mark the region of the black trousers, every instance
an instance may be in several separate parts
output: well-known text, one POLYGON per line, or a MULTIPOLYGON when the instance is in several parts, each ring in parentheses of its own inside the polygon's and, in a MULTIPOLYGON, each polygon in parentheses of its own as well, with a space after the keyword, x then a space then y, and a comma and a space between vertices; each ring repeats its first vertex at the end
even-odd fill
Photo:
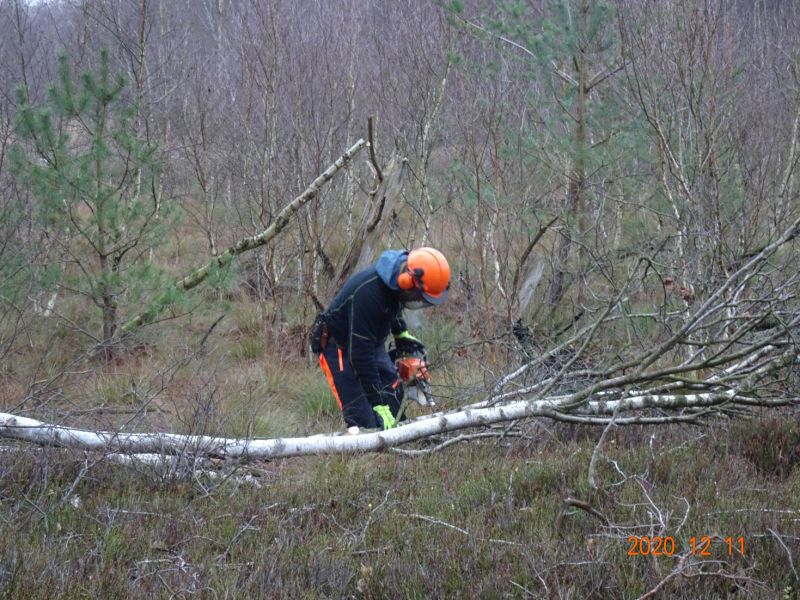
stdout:
MULTIPOLYGON (((330 343, 320 354, 320 365, 325 375, 342 412, 346 426, 357 426, 363 428, 383 428, 383 423, 380 417, 373 411, 373 407, 364 391, 344 350, 334 343, 330 343)), ((394 364, 386 351, 383 343, 375 346, 375 359, 382 385, 381 404, 387 404, 395 418, 400 410, 403 395, 403 387, 394 364)))

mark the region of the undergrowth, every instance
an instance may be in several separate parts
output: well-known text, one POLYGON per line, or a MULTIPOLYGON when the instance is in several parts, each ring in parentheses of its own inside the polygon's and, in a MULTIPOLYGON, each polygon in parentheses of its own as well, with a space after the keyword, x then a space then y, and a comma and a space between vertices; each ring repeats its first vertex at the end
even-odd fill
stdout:
MULTIPOLYGON (((800 541, 800 469, 796 468, 800 435, 796 412, 772 412, 754 419, 718 420, 706 427, 674 426, 612 428, 598 450, 601 428, 538 421, 518 424, 517 434, 470 441, 416 458, 394 453, 288 459, 224 466, 225 481, 183 471, 167 474, 109 464, 102 455, 6 444, 0 466, 0 598, 146 597, 257 598, 637 598, 658 587, 658 598, 799 598, 800 541), (672 539, 669 554, 629 555, 636 539, 672 539)), ((117 363, 84 362, 46 387, 37 387, 20 409, 43 419, 90 428, 262 437, 305 435, 342 429, 341 414, 318 366, 293 346, 282 341, 299 323, 264 333, 254 305, 245 317, 223 320, 211 331, 215 310, 165 334, 158 344, 145 337, 117 363)), ((452 341, 465 334, 433 317, 428 324, 437 410, 480 399, 502 370, 471 345, 454 352, 452 341)), ((79 333, 59 330, 19 360, 0 385, 7 409, 17 408, 24 380, 44 381, 62 369, 79 333)), ((432 449, 440 439, 417 443, 416 449, 432 449)), ((411 405, 411 417, 431 411, 411 405)))
MULTIPOLYGON (((743 421, 700 429, 674 427, 617 429, 608 433, 595 476, 597 490, 588 486, 587 469, 601 431, 597 429, 540 423, 526 427, 528 438, 463 444, 415 459, 393 453, 292 459, 246 465, 243 469, 257 476, 260 488, 233 477, 223 483, 199 477, 164 477, 111 465, 96 456, 54 449, 10 449, 5 452, 0 481, 3 518, 0 524, 0 588, 5 598, 102 597, 437 598, 551 597, 556 598, 637 598, 682 568, 684 574, 665 583, 660 598, 757 598, 796 597, 797 583, 790 556, 798 554, 800 471, 766 465, 762 454, 752 454, 763 442, 762 424, 743 421), (629 556, 631 535, 673 537, 676 549, 673 556, 629 556), (692 555, 692 538, 710 537, 709 556, 692 555), (745 556, 727 552, 725 537, 743 538, 745 556), (596 515, 564 502, 568 498, 590 501, 596 515)), ((787 420, 782 428, 792 432, 793 423, 787 420)))

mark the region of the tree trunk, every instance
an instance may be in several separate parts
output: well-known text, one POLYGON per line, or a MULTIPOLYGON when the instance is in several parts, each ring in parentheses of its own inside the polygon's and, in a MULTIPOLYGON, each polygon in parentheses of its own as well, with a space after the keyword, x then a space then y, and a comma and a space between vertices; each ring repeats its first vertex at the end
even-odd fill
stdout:
MULTIPOLYGON (((425 417, 389 430, 369 433, 316 435, 307 437, 268 439, 250 439, 156 433, 95 432, 64 427, 6 413, 0 413, 0 437, 22 440, 43 445, 52 445, 84 450, 130 454, 192 454, 215 457, 255 459, 380 451, 417 440, 473 427, 481 427, 533 417, 545 417, 592 424, 606 424, 613 418, 617 425, 700 420, 701 414, 643 416, 638 414, 628 418, 619 415, 645 409, 674 410, 689 408, 707 408, 735 402, 737 398, 737 390, 728 389, 711 392, 683 394, 640 395, 605 401, 590 401, 571 413, 560 413, 559 408, 569 401, 571 397, 561 397, 532 401, 522 401, 425 417)), ((793 404, 795 400, 789 398, 762 403, 743 402, 747 405, 777 406, 793 404)))
MULTIPOLYGON (((573 162, 570 174, 566 200, 566 210, 564 216, 564 230, 560 236, 553 266, 553 271, 547 294, 547 302, 553 309, 561 300, 565 292, 565 277, 574 234, 582 233, 584 219, 585 161, 585 154, 587 147, 586 116, 586 107, 589 88, 589 79, 586 41, 581 38, 579 50, 574 60, 578 78, 577 103, 575 111, 574 150, 573 162)), ((579 34, 582 37, 587 30, 589 9, 588 0, 581 0, 579 34)))

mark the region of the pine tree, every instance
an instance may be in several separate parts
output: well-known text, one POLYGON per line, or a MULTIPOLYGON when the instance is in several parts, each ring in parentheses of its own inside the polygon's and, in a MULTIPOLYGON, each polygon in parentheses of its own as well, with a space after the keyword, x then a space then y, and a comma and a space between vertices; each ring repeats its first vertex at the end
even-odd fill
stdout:
POLYGON ((163 240, 166 229, 173 221, 171 212, 164 206, 159 188, 159 166, 156 147, 137 137, 134 132, 135 107, 127 101, 125 76, 111 74, 108 49, 102 49, 97 69, 82 74, 76 83, 66 55, 59 58, 59 78, 49 87, 47 100, 37 106, 32 106, 25 88, 18 89, 17 131, 21 142, 12 151, 11 166, 16 176, 35 196, 39 221, 48 233, 62 239, 64 268, 59 287, 84 296, 98 309, 102 330, 98 339, 108 360, 112 354, 111 344, 126 308, 135 309, 153 291, 161 287, 161 271, 150 262, 151 251, 163 240))

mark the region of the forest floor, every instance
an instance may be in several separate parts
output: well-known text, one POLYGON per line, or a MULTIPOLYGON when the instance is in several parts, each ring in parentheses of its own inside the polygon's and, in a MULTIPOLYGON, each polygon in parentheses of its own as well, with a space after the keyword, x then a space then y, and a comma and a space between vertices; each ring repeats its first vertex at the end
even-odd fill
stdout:
MULTIPOLYGON (((610 429, 598 448, 602 428, 529 421, 509 436, 470 441, 414 457, 395 452, 373 454, 286 459, 240 465, 225 481, 179 469, 162 474, 110 464, 99 455, 53 448, 7 445, 0 468, 0 589, 6 598, 146 597, 205 598, 524 598, 798 598, 800 541, 800 469, 795 468, 800 435, 796 413, 718 422, 705 427, 637 426, 610 429), (594 453, 597 457, 591 488, 588 469, 594 453)), ((415 447, 434 450, 437 439, 415 447)))

